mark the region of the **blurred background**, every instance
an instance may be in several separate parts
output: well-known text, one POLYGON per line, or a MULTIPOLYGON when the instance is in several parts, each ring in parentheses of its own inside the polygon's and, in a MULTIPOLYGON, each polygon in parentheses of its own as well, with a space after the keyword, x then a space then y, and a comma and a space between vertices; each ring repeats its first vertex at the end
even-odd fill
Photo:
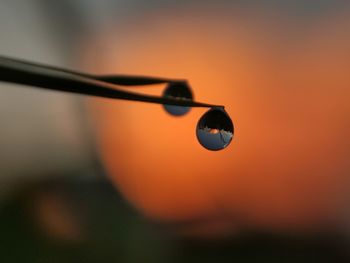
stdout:
MULTIPOLYGON (((0 262, 315 262, 349 262, 350 212, 350 181, 350 117, 350 2, 341 0, 297 1, 282 0, 186 1, 66 0, 54 1, 32 0, 0 0, 0 54, 87 72, 154 76, 188 79, 196 100, 225 105, 236 127, 235 138, 228 148, 219 152, 210 152, 201 147, 195 137, 195 126, 206 109, 193 109, 183 117, 171 117, 159 105, 94 98, 0 83, 0 262)), ((164 86, 139 87, 139 92, 161 95, 164 86)))

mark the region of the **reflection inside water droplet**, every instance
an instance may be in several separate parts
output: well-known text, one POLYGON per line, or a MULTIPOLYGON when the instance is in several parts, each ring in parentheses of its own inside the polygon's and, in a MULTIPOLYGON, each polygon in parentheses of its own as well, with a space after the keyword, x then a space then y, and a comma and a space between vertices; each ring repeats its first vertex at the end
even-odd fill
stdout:
POLYGON ((232 121, 226 112, 223 108, 212 108, 203 115, 200 119, 197 125, 196 132, 197 138, 200 144, 204 147, 209 150, 215 151, 223 149, 229 145, 233 137, 234 131, 234 127, 232 121))
MULTIPOLYGON (((163 97, 181 99, 187 100, 191 100, 193 99, 193 95, 191 90, 189 86, 186 82, 172 82, 174 83, 169 83, 163 93, 163 97)), ((174 116, 181 116, 189 112, 191 108, 190 107, 186 107, 169 105, 163 105, 165 110, 170 114, 174 116)))

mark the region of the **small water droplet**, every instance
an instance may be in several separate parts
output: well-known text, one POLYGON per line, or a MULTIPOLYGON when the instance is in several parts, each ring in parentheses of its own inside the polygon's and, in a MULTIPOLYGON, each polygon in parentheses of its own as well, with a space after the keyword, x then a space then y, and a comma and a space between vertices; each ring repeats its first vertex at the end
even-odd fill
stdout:
POLYGON ((203 115, 198 122, 197 126, 196 131, 197 138, 200 144, 206 149, 214 151, 221 150, 227 147, 230 143, 233 137, 234 131, 234 127, 231 119, 223 108, 212 108, 203 115))
MULTIPOLYGON (((185 100, 191 100, 193 99, 193 95, 191 90, 189 86, 186 82, 174 82, 168 84, 163 93, 163 97, 180 99, 180 100, 184 99, 185 100)), ((163 105, 164 109, 170 114, 174 116, 180 116, 184 115, 190 111, 191 107, 186 107, 170 105, 163 105)))

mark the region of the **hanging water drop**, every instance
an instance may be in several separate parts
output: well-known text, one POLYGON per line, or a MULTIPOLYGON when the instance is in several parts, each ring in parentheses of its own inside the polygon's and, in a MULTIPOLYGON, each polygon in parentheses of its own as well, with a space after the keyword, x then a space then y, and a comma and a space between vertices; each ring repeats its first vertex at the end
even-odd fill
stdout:
POLYGON ((196 131, 197 138, 200 144, 206 149, 214 151, 221 150, 227 147, 230 143, 233 137, 234 131, 234 127, 231 119, 223 108, 212 108, 203 115, 198 122, 197 126, 196 131))
MULTIPOLYGON (((193 95, 191 90, 189 86, 186 82, 174 82, 168 84, 163 93, 163 97, 169 98, 173 98, 181 100, 191 100, 193 99, 193 95)), ((174 116, 180 116, 184 115, 189 112, 191 108, 189 107, 178 106, 170 105, 163 105, 165 110, 170 114, 174 116)))

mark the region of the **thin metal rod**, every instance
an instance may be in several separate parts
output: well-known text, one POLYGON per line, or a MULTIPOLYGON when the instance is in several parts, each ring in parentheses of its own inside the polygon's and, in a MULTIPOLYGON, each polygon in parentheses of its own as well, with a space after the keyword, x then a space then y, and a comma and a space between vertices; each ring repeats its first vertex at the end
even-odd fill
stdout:
POLYGON ((0 81, 32 86, 46 89, 69 92, 106 98, 119 99, 152 103, 192 107, 222 107, 224 106, 197 102, 190 100, 172 98, 168 98, 136 93, 118 89, 118 86, 102 81, 83 76, 85 74, 75 74, 67 71, 26 62, 0 57, 0 81))
POLYGON ((23 65, 25 64, 32 67, 49 69, 53 70, 67 73, 102 81, 123 86, 141 86, 148 85, 161 84, 173 82, 186 82, 186 80, 178 79, 161 78, 157 77, 143 76, 114 75, 98 75, 81 72, 76 71, 64 68, 34 62, 12 58, 4 56, 0 56, 0 61, 6 61, 14 63, 19 63, 23 65))

